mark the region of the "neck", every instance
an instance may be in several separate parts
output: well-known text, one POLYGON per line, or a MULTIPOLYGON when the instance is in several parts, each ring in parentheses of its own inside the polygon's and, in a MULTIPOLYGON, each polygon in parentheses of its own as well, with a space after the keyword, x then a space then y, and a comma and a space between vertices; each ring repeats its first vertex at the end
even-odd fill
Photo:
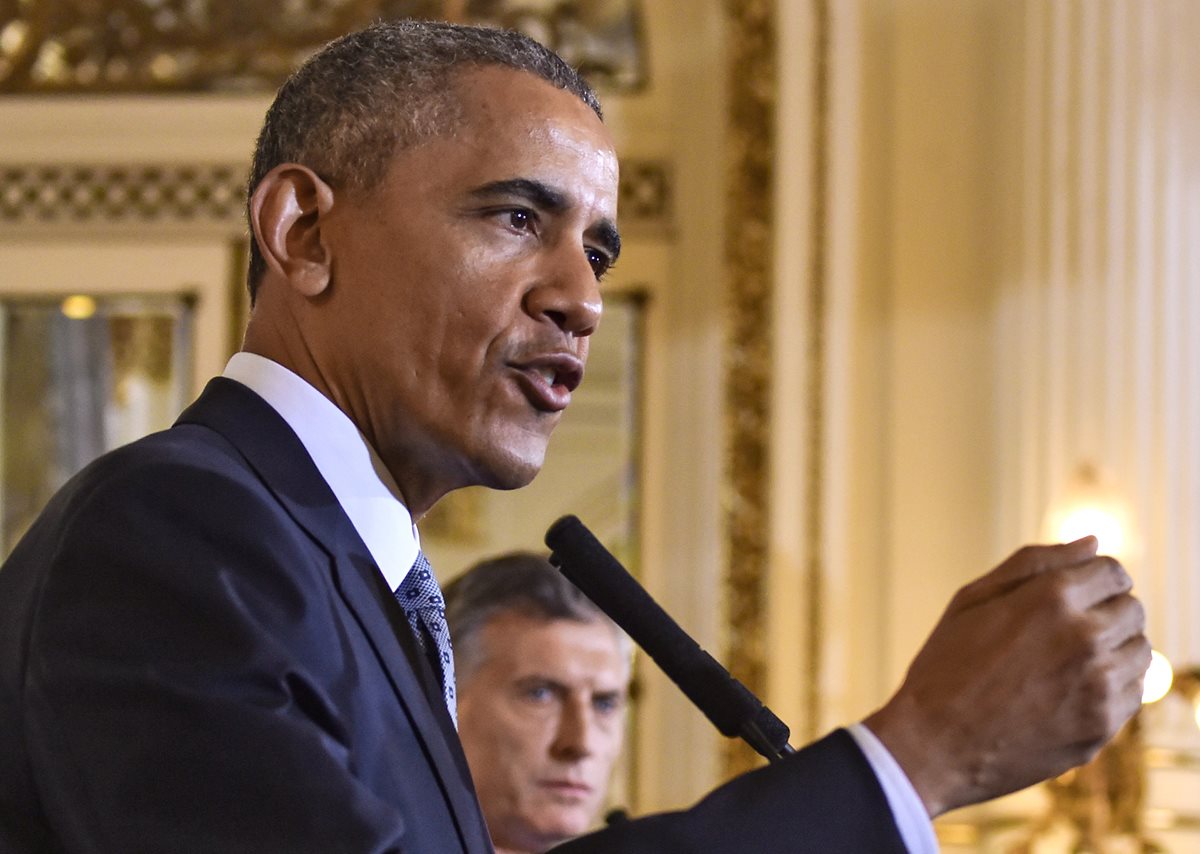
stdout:
POLYGON ((367 406, 354 406, 353 389, 349 389, 317 359, 318 349, 303 332, 303 325, 295 318, 293 307, 283 299, 288 293, 279 288, 260 288, 258 300, 248 325, 242 347, 244 351, 268 358, 293 372, 337 406, 359 429, 375 451, 395 483, 402 501, 416 523, 446 492, 472 482, 464 476, 449 478, 446 467, 431 466, 427 462, 437 458, 434 448, 390 447, 383 443, 369 420, 355 415, 367 412, 367 406))

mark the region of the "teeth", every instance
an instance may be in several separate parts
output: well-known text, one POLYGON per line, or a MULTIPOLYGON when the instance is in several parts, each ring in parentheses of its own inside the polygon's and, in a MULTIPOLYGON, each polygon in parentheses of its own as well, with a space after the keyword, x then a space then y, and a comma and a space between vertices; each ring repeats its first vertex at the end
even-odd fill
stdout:
POLYGON ((535 373, 545 381, 547 385, 553 385, 556 377, 556 372, 548 368, 535 368, 535 373))

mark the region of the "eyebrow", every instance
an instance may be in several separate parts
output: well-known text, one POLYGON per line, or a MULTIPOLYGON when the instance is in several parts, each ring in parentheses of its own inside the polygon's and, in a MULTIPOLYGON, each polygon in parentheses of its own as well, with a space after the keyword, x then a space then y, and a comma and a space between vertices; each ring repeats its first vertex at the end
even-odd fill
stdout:
MULTIPOLYGON (((518 197, 526 200, 535 207, 554 213, 562 213, 570 207, 569 196, 563 192, 543 182, 531 179, 515 178, 490 182, 472 190, 470 196, 477 198, 482 198, 505 195, 518 197)), ((603 218, 588 229, 595 237, 609 256, 612 263, 620 256, 622 240, 616 224, 608 218, 603 218)))

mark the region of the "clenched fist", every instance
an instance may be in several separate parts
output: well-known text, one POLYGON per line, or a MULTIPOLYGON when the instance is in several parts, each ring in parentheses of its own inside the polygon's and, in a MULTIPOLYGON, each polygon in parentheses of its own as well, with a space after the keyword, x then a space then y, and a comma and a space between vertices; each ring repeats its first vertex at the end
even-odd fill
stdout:
POLYGON ((895 697, 865 721, 903 767, 931 816, 1014 791, 1058 774, 1090 759, 1139 708, 1144 675, 1150 660, 1150 646, 1144 635, 1144 608, 1130 593, 1133 582, 1116 559, 1096 555, 1097 541, 1088 536, 1071 544, 1023 547, 993 571, 959 590, 913 663, 895 697))

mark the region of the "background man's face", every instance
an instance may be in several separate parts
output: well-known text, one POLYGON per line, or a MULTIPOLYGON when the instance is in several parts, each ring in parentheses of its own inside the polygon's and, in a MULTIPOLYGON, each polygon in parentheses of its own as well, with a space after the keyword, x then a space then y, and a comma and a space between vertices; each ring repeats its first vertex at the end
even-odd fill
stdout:
POLYGON ((459 680, 459 731, 492 836, 498 847, 521 851, 541 851, 566 838, 584 832, 595 822, 623 741, 625 705, 629 665, 610 623, 536 619, 512 611, 500 613, 485 625, 478 640, 485 656, 482 664, 459 680))
POLYGON ((598 282, 612 253, 617 194, 617 162, 608 131, 585 103, 533 75, 506 69, 488 68, 462 73, 457 84, 464 118, 456 130, 397 153, 383 184, 370 193, 341 193, 326 230, 334 263, 323 350, 335 356, 327 380, 390 469, 418 513, 427 508, 406 490, 424 477, 449 488, 475 483, 509 489, 526 484, 540 469, 549 437, 581 376, 589 336, 598 324, 601 305, 598 282))

